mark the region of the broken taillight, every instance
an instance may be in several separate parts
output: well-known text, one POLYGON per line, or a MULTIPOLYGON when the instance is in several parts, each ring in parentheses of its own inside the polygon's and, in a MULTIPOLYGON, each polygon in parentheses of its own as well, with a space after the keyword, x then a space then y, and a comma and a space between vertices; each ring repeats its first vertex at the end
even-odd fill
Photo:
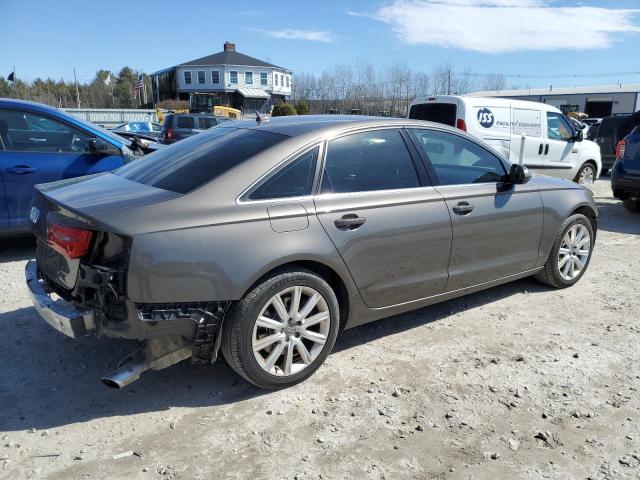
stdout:
POLYGON ((89 230, 57 224, 51 224, 48 229, 48 243, 53 249, 71 259, 79 258, 83 256, 88 252, 92 238, 93 232, 89 230))

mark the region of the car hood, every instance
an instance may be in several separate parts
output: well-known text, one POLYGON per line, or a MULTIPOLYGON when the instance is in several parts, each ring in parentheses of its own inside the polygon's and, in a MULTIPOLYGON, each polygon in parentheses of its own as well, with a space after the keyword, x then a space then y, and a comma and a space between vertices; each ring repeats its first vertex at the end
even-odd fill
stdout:
POLYGON ((95 175, 70 179, 44 184, 36 185, 35 189, 48 199, 64 207, 69 210, 87 218, 96 219, 108 213, 132 208, 173 199, 182 195, 177 193, 141 184, 109 173, 95 175))

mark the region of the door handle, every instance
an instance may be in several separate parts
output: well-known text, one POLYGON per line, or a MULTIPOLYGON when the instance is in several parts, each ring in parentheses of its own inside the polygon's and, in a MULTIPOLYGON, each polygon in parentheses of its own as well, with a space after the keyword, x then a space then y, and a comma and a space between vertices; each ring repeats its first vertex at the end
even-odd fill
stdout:
POLYGON ((354 230, 358 228, 363 225, 366 221, 366 219, 362 217, 357 216, 356 214, 346 214, 341 218, 333 221, 337 228, 345 230, 354 230))
POLYGON ((46 142, 46 138, 38 138, 30 137, 29 140, 33 142, 46 142))
POLYGON ((453 211, 458 215, 463 215, 461 216, 467 215, 472 212, 475 208, 475 206, 468 203, 469 202, 462 201, 453 207, 453 211))
POLYGON ((542 142, 539 146, 539 149, 538 154, 541 155, 542 155, 543 151, 543 144, 542 142))
POLYGON ((16 166, 11 169, 14 173, 21 174, 28 174, 37 172, 37 168, 26 166, 22 166, 18 165, 20 166, 16 166))
POLYGON ((544 155, 547 155, 549 151, 549 144, 546 144, 545 148, 544 155))

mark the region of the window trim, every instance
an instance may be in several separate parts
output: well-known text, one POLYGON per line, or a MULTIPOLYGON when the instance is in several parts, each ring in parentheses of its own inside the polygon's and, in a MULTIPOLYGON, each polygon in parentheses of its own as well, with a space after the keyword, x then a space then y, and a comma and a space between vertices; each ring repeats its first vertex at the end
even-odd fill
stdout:
POLYGON ((465 183, 449 185, 443 184, 438 176, 430 158, 424 149, 419 145, 418 140, 412 130, 418 130, 435 131, 441 133, 445 133, 459 137, 469 141, 479 147, 494 155, 501 163, 505 171, 505 177, 508 176, 511 166, 511 164, 506 160, 496 151, 492 147, 482 144, 475 138, 470 136, 462 135, 457 132, 442 128, 432 127, 410 126, 401 127, 406 130, 409 137, 410 138, 417 153, 433 182, 433 186, 442 187, 457 187, 487 185, 503 185, 508 182, 503 181, 495 182, 471 183, 465 183))
POLYGON ((268 72, 264 71, 265 72, 261 71, 262 72, 259 72, 260 81, 260 85, 264 86, 268 86, 268 72), (264 83, 262 83, 262 77, 264 74, 264 83))
POLYGON ((206 84, 206 71, 204 70, 197 70, 197 75, 198 85, 206 84), (203 75, 203 82, 200 82, 200 73, 204 74, 203 75))
POLYGON ((220 71, 218 70, 211 70, 211 76, 212 84, 220 84, 220 71), (214 81, 214 73, 218 74, 217 75, 217 81, 214 81))
POLYGON ((193 78, 192 71, 190 70, 183 70, 183 80, 185 85, 193 85, 193 78), (188 72, 189 74, 189 82, 187 82, 186 75, 188 72))
POLYGON ((252 85, 254 84, 253 79, 253 71, 249 71, 245 70, 244 73, 244 84, 247 85, 252 85), (248 74, 251 78, 251 82, 247 82, 248 78, 247 76, 248 74))
POLYGON ((359 127, 341 133, 324 141, 325 145, 322 154, 321 167, 317 184, 314 192, 314 196, 320 196, 339 195, 343 196, 365 194, 378 192, 400 192, 432 187, 435 186, 417 154, 416 148, 412 141, 407 138, 409 132, 403 132, 405 126, 399 125, 383 125, 379 126, 359 127), (355 134, 364 133, 379 130, 397 130, 403 141, 413 164, 420 185, 416 187, 397 189, 392 189, 370 190, 354 192, 331 192, 323 193, 320 191, 322 184, 325 171, 326 155, 328 148, 328 143, 334 140, 355 134))
POLYGON ((236 204, 272 203, 287 202, 295 201, 299 202, 310 199, 317 195, 317 190, 320 179, 320 168, 323 163, 325 147, 325 141, 314 140, 313 142, 295 151, 258 178, 239 194, 236 200, 236 204), (251 199, 250 197, 255 191, 285 168, 302 156, 314 150, 315 148, 319 148, 315 167, 314 178, 310 195, 287 197, 283 197, 268 199, 251 199))

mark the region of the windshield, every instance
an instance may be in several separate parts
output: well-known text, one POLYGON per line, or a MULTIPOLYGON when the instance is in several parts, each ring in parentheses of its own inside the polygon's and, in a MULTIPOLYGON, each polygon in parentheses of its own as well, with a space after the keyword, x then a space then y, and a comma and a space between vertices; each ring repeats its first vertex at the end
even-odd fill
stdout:
POLYGON ((225 128, 215 127, 164 148, 116 170, 114 174, 142 184, 183 194, 195 189, 223 174, 261 152, 288 138, 287 136, 269 132, 238 128, 225 128))
POLYGON ((103 135, 115 141, 120 144, 128 146, 132 145, 130 141, 123 137, 118 135, 95 124, 75 116, 70 114, 66 114, 73 118, 76 122, 88 128, 98 131, 103 135))

